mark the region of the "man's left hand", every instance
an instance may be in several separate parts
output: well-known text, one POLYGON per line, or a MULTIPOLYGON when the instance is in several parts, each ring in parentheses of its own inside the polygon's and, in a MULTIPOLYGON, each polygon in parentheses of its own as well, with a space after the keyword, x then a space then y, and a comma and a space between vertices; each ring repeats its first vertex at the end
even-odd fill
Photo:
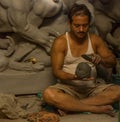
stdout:
POLYGON ((102 59, 101 60, 101 56, 97 54, 92 54, 92 63, 96 64, 100 64, 102 59))

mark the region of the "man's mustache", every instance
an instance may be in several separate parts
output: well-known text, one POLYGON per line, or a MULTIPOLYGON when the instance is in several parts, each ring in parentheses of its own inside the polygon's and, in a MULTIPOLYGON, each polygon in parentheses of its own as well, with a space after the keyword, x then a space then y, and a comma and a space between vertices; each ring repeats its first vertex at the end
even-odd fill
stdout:
POLYGON ((76 32, 79 34, 84 34, 86 32, 76 32))

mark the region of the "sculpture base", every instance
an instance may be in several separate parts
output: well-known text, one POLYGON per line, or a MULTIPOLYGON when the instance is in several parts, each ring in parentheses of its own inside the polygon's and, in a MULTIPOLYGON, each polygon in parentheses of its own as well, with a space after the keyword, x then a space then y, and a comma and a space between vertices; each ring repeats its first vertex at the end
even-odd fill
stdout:
POLYGON ((10 93, 18 95, 19 94, 32 94, 37 93, 44 90, 44 89, 50 85, 54 84, 56 81, 52 74, 51 68, 45 68, 45 70, 44 71, 36 72, 31 72, 19 71, 11 70, 9 69, 5 71, 0 73, 0 92, 5 93, 10 93))

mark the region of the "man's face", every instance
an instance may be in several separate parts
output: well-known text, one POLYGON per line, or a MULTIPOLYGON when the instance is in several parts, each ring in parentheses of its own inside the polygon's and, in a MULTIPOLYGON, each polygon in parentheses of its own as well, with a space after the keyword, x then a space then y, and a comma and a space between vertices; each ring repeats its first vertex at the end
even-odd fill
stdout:
POLYGON ((88 16, 84 15, 79 15, 77 16, 73 16, 72 18, 72 22, 70 23, 70 27, 72 32, 74 35, 75 36, 80 39, 81 39, 85 38, 89 29, 89 20, 88 16))

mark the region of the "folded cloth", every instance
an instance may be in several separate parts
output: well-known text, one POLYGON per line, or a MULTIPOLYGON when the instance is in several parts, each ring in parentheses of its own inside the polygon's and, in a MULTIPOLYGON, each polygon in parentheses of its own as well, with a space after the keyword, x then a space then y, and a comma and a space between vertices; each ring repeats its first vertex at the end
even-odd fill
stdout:
POLYGON ((15 119, 27 117, 25 116, 28 114, 26 110, 22 109, 20 105, 19 105, 15 96, 15 95, 12 94, 0 93, 0 118, 4 118, 15 119))
POLYGON ((58 115, 57 114, 45 111, 39 111, 41 112, 29 114, 27 117, 27 120, 31 122, 59 122, 59 120, 60 120, 58 115))

